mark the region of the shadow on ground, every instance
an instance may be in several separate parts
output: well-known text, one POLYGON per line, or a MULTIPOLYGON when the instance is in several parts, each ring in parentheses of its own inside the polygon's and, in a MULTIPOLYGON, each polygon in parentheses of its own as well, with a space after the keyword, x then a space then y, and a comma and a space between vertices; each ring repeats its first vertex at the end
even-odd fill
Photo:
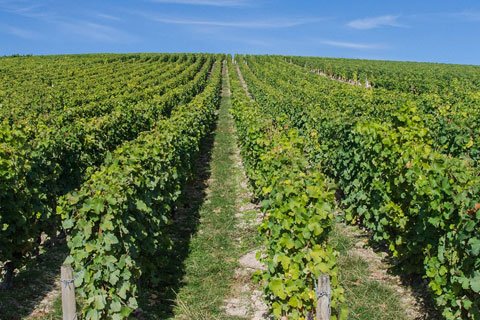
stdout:
POLYGON ((210 134, 203 139, 198 156, 194 164, 192 177, 184 188, 180 199, 177 203, 174 213, 173 222, 168 228, 168 233, 173 241, 172 250, 163 254, 165 255, 164 263, 158 267, 158 276, 160 280, 159 284, 154 286, 141 280, 139 288, 139 312, 136 312, 133 319, 167 319, 173 316, 176 294, 182 286, 185 273, 185 268, 184 261, 188 257, 189 251, 190 240, 196 232, 199 221, 199 211, 207 196, 206 190, 211 173, 210 162, 214 143, 215 127, 213 127, 210 134))
MULTIPOLYGON (((17 320, 26 318, 36 309, 41 301, 56 287, 61 266, 63 262, 68 254, 68 249, 64 239, 45 244, 44 252, 33 258, 16 274, 13 280, 13 288, 6 290, 0 290, 0 319, 5 320, 17 320)), ((52 295, 48 298, 51 299, 48 310, 44 314, 41 310, 37 310, 36 315, 33 319, 61 319, 61 314, 54 311, 60 308, 57 299, 57 295, 52 295)))
POLYGON ((395 259, 390 256, 386 256, 385 261, 390 265, 394 265, 387 271, 391 274, 400 278, 402 285, 409 288, 415 298, 420 304, 425 313, 425 314, 414 320, 439 320, 444 319, 441 314, 436 307, 434 299, 432 294, 428 286, 428 281, 420 274, 408 274, 403 272, 402 268, 395 266, 396 263, 398 263, 395 259))
POLYGON ((443 319, 435 306, 433 298, 428 288, 427 282, 418 274, 407 274, 402 268, 402 264, 391 256, 385 244, 374 241, 371 234, 367 231, 357 226, 345 226, 340 218, 336 226, 342 226, 340 230, 357 230, 353 232, 334 232, 333 243, 340 254, 339 260, 340 276, 342 283, 346 290, 347 299, 350 303, 351 312, 350 317, 354 319, 403 319, 405 315, 399 299, 401 294, 395 290, 395 285, 392 286, 392 282, 397 283, 392 279, 398 279, 401 286, 408 289, 417 304, 413 309, 417 311, 414 317, 408 318, 414 320, 434 320, 443 319), (373 262, 367 257, 348 254, 359 245, 361 249, 365 244, 367 248, 371 248, 379 261, 385 268, 386 273, 393 278, 374 281, 369 280, 371 271, 370 267, 373 262), (387 286, 381 285, 384 280, 387 286), (383 309, 381 313, 377 311, 383 309))

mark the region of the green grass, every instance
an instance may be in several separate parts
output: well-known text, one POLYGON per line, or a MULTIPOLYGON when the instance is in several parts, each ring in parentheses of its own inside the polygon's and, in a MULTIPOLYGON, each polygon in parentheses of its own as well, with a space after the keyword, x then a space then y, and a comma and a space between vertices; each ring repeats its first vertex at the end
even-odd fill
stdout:
POLYGON ((355 254, 355 243, 359 241, 359 237, 348 231, 346 227, 338 222, 330 240, 339 252, 338 262, 340 283, 345 290, 346 303, 349 310, 349 319, 356 320, 409 320, 400 296, 392 285, 386 282, 371 278, 371 262, 364 257, 355 254))
MULTIPOLYGON (((223 94, 214 139, 214 143, 211 164, 211 175, 207 199, 200 209, 200 224, 197 232, 190 242, 190 253, 185 262, 185 285, 179 289, 176 301, 175 314, 175 319, 228 319, 222 309, 223 304, 229 293, 234 277, 234 272, 238 264, 238 259, 245 248, 238 245, 239 237, 246 237, 238 227, 238 222, 235 216, 237 209, 237 202, 241 172, 235 161, 236 143, 233 126, 233 121, 229 113, 231 103, 229 95, 223 94)), ((228 88, 228 78, 224 76, 223 84, 224 90, 228 88)))
MULTIPOLYGON (((229 296, 231 288, 235 279, 234 275, 240 256, 258 242, 257 230, 239 229, 236 215, 240 189, 241 170, 236 162, 236 140, 233 121, 229 113, 231 103, 229 95, 223 94, 218 116, 217 125, 212 135, 206 138, 200 151, 200 155, 195 165, 193 177, 184 190, 182 198, 177 205, 174 220, 168 231, 174 242, 172 251, 166 254, 164 265, 159 266, 158 273, 160 282, 156 287, 144 280, 139 289, 139 303, 142 310, 143 319, 235 319, 225 315, 223 308, 224 300, 229 296)), ((224 75, 223 84, 224 89, 228 89, 228 79, 224 75)), ((254 213, 246 213, 248 218, 254 219, 254 213)))

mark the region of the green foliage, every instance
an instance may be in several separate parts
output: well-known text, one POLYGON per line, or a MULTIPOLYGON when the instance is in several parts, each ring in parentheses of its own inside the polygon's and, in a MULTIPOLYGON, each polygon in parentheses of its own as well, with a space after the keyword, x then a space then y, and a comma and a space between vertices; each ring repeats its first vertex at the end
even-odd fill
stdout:
POLYGON ((30 164, 26 159, 27 151, 25 144, 26 137, 19 129, 6 123, 0 123, 0 166, 0 209, 2 213, 0 218, 0 259, 4 261, 7 260, 20 260, 22 253, 27 252, 33 245, 34 240, 29 237, 30 230, 36 226, 29 223, 35 221, 39 218, 32 211, 28 201, 34 191, 27 188, 27 173, 30 168, 30 164))
POLYGON ((140 276, 154 283, 156 267, 163 257, 171 242, 164 232, 165 225, 171 222, 171 214, 174 203, 179 197, 182 186, 191 172, 191 165, 202 138, 211 129, 219 102, 221 82, 221 68, 218 60, 207 86, 204 91, 187 104, 176 108, 169 119, 159 119, 152 130, 141 134, 138 138, 117 148, 99 169, 77 190, 60 199, 58 211, 62 216, 63 226, 69 234, 68 243, 70 250, 70 256, 66 262, 73 265, 77 273, 76 284, 79 288, 78 292, 83 299, 83 313, 86 319, 125 319, 137 306, 137 283, 140 276))
MULTIPOLYGON (((101 85, 89 91, 86 97, 82 96, 84 88, 81 74, 73 81, 58 81, 59 92, 51 85, 45 89, 37 83, 37 79, 31 80, 32 87, 26 86, 25 91, 18 90, 18 84, 10 80, 4 85, 5 91, 18 98, 19 105, 12 109, 18 113, 7 113, 8 108, 0 108, 0 116, 6 124, 2 126, 2 136, 5 142, 5 152, 0 153, 0 163, 5 163, 8 174, 0 176, 0 183, 5 198, 0 207, 0 220, 4 226, 0 231, 1 261, 11 260, 17 266, 34 253, 40 242, 39 238, 42 232, 54 237, 61 228, 59 217, 56 213, 57 199, 78 187, 91 176, 116 148, 126 141, 134 140, 140 133, 153 128, 159 119, 169 116, 173 109, 188 102, 206 87, 215 56, 201 55, 158 55, 138 59, 134 55, 132 64, 126 63, 126 70, 118 70, 126 84, 115 82, 114 67, 120 68, 125 57, 121 56, 100 66, 96 65, 98 57, 84 62, 93 64, 92 69, 86 69, 94 75, 96 70, 101 75, 97 80, 101 85), (53 103, 27 112, 25 104, 37 102, 35 96, 30 90, 52 90, 59 95, 68 88, 69 98, 45 98, 37 103, 53 103), (37 112, 47 112, 39 118, 37 112)), ((63 67, 75 73, 77 60, 67 62, 63 67)), ((46 78, 56 62, 55 58, 42 76, 46 78)), ((4 99, 6 106, 13 102, 8 99, 4 99)), ((19 78, 28 76, 25 72, 19 74, 19 78)))
POLYGON ((345 317, 345 312, 340 312, 343 299, 343 290, 338 285, 336 263, 336 254, 328 242, 328 235, 332 228, 334 204, 333 187, 316 166, 310 166, 303 149, 305 144, 304 140, 295 129, 290 129, 279 126, 277 119, 273 120, 261 112, 254 102, 248 100, 237 77, 235 68, 230 64, 230 70, 233 98, 233 113, 240 139, 242 154, 250 180, 261 203, 265 216, 259 230, 264 237, 266 250, 261 259, 266 265, 266 271, 262 273, 265 296, 276 319, 285 316, 292 319, 306 319, 308 313, 315 311, 316 301, 315 282, 320 274, 330 274, 333 288, 332 297, 333 319, 337 319, 339 312, 345 317))
POLYGON ((348 138, 349 144, 336 152, 337 156, 339 183, 344 189, 346 196, 343 202, 346 206, 347 218, 358 222, 374 231, 374 239, 387 244, 390 250, 398 259, 405 271, 423 273, 429 278, 429 286, 437 297, 437 301, 447 319, 477 319, 479 307, 478 302, 478 291, 469 283, 474 281, 480 261, 477 249, 478 225, 473 218, 476 198, 480 191, 480 180, 463 160, 446 157, 432 150, 430 146, 422 141, 422 127, 409 120, 398 127, 383 123, 359 123, 348 138), (418 259, 418 256, 425 257, 423 266, 418 259))
POLYGON ((478 88, 480 81, 478 77, 479 67, 475 66, 403 62, 350 59, 307 57, 286 57, 287 60, 298 65, 314 70, 319 70, 330 76, 337 77, 343 80, 352 80, 361 82, 364 85, 368 79, 370 84, 377 88, 382 88, 390 90, 395 90, 417 94, 437 92, 440 93, 457 89, 461 86, 469 89, 478 88))
MULTIPOLYGON (((380 89, 369 90, 341 83, 309 73, 279 58, 263 57, 239 57, 239 64, 251 90, 261 109, 273 119, 279 119, 277 115, 287 115, 279 120, 283 125, 295 127, 304 138, 305 149, 311 161, 323 165, 319 168, 337 181, 348 220, 365 226, 372 230, 374 239, 386 244, 405 272, 422 273, 426 278, 439 307, 447 319, 480 319, 480 297, 478 287, 480 261, 478 235, 479 230, 480 186, 478 170, 470 159, 475 143, 470 142, 470 127, 477 122, 466 122, 465 110, 457 104, 453 113, 434 103, 443 100, 427 93, 419 98, 406 94, 380 89), (441 142, 439 137, 447 137, 447 142, 441 142)), ((478 112, 474 111, 469 118, 478 119, 478 112)))
MULTIPOLYGON (((334 316, 344 318, 342 290, 337 283, 336 254, 328 242, 335 208, 334 193, 336 187, 348 220, 372 229, 374 239, 387 245, 405 272, 423 273, 446 319, 480 319, 480 177, 478 173, 480 154, 480 103, 478 67, 470 67, 289 57, 237 56, 237 61, 254 101, 248 99, 231 63, 230 68, 234 104, 233 113, 240 138, 243 159, 256 196, 261 201, 265 217, 260 229, 265 238, 265 294, 274 315, 302 319, 315 308, 314 281, 319 274, 328 273, 332 279, 334 316), (334 78, 362 84, 367 78, 373 89, 341 83, 311 73, 318 70, 334 78)), ((192 160, 200 140, 210 128, 218 102, 220 83, 220 67, 212 68, 216 58, 211 55, 178 54, 174 55, 113 55, 40 57, 2 58, 0 81, 0 259, 18 265, 31 256, 39 244, 38 238, 44 232, 54 236, 60 228, 60 216, 69 235, 70 259, 77 272, 76 282, 83 302, 83 313, 87 319, 124 319, 136 308, 137 282, 140 276, 156 281, 152 271, 171 243, 163 231, 182 186, 189 174, 192 160)))
POLYGON ((477 164, 480 159, 480 143, 477 138, 480 134, 480 101, 479 90, 480 86, 479 73, 480 68, 476 66, 449 65, 425 63, 395 62, 325 58, 287 57, 289 61, 313 71, 319 70, 331 77, 346 81, 364 85, 368 79, 369 84, 383 96, 387 92, 394 92, 399 96, 404 96, 416 101, 423 114, 421 115, 426 121, 426 125, 431 132, 430 136, 435 146, 443 153, 459 157, 467 156, 473 159, 477 164))

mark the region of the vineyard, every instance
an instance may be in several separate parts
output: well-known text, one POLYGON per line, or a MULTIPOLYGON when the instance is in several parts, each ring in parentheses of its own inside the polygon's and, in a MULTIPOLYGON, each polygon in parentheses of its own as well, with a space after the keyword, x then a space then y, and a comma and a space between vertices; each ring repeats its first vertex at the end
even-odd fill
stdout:
MULTIPOLYGON (((251 319, 252 315, 229 313, 225 303, 238 280, 238 262, 244 253, 253 249, 261 267, 244 281, 262 293, 255 299, 264 301, 268 311, 260 319, 313 319, 322 294, 316 284, 320 276, 328 275, 332 291, 328 295, 332 319, 373 319, 359 315, 351 300, 352 289, 342 276, 341 253, 333 238, 339 225, 351 225, 367 231, 371 246, 387 252, 394 269, 404 276, 419 279, 436 315, 444 319, 480 319, 480 67, 470 66, 286 56, 187 54, 78 55, 0 58, 0 265, 3 269, 0 296, 0 319, 35 319, 8 313, 1 292, 16 292, 19 275, 53 243, 65 243, 67 252, 64 263, 73 267, 79 318, 84 319, 251 319), (247 203, 257 210, 253 227, 245 223, 236 204, 242 196, 240 173, 244 171, 248 182, 247 203), (189 188, 198 187, 199 159, 204 159, 212 174, 208 181, 209 191, 200 195, 198 210, 189 188), (141 301, 147 290, 150 296, 160 296, 159 310, 168 309, 166 315, 148 311, 141 301), (182 265, 179 280, 165 279, 159 266, 182 265), (206 157, 208 140, 214 135, 211 158, 206 157), (238 145, 241 161, 232 158, 238 145), (181 225, 183 220, 196 221, 194 226, 181 225), (164 283, 176 282, 174 289, 164 283)), ((53 311, 42 319, 61 319, 53 311)))

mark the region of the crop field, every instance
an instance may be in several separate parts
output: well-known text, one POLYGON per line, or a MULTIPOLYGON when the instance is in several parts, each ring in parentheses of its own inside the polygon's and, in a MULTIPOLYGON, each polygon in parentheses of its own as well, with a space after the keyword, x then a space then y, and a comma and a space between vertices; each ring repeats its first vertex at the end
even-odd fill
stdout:
POLYGON ((61 292, 65 285, 75 287, 77 319, 315 319, 321 298, 328 296, 332 319, 480 319, 480 66, 309 57, 180 53, 176 54, 106 54, 0 57, 0 319, 62 319, 61 292), (60 281, 61 264, 72 266, 74 278, 60 281), (320 291, 317 282, 320 276, 328 276, 331 293, 320 291))

